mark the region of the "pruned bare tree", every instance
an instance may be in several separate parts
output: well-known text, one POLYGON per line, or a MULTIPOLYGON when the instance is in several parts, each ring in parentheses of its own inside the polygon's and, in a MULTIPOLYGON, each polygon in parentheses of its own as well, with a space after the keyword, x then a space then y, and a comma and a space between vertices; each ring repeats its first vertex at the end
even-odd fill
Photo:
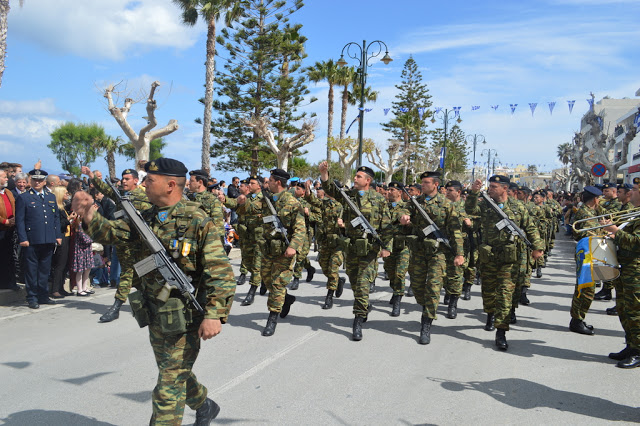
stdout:
POLYGON ((282 143, 278 144, 273 133, 269 119, 266 116, 256 117, 255 116, 245 120, 245 125, 253 129, 259 137, 263 138, 267 143, 272 152, 276 155, 277 161, 277 167, 287 171, 288 165, 290 155, 303 146, 312 142, 315 138, 315 129, 317 126, 317 121, 313 120, 305 121, 302 126, 300 131, 296 134, 289 137, 285 137, 282 143))
MULTIPOLYGON (((328 140, 331 150, 337 152, 339 157, 339 165, 343 172, 342 182, 349 187, 352 183, 352 169, 353 165, 357 159, 358 149, 358 141, 351 137, 341 138, 330 137, 328 140)), ((368 154, 373 151, 375 144, 372 139, 366 137, 363 141, 363 153, 368 154)))
POLYGON ((133 104, 137 103, 137 101, 129 97, 125 99, 123 107, 116 107, 113 97, 116 92, 117 84, 109 85, 104 91, 104 96, 108 102, 108 109, 125 134, 133 145, 136 153, 135 160, 136 167, 139 168, 140 163, 149 161, 150 141, 159 138, 166 136, 178 130, 179 126, 177 120, 171 119, 166 126, 152 131, 158 124, 155 114, 157 108, 157 104, 154 98, 155 92, 160 85, 159 81, 154 81, 147 97, 146 102, 147 124, 140 129, 139 133, 136 133, 127 120, 127 118, 133 104))
POLYGON ((398 140, 390 140, 387 150, 388 158, 385 160, 382 155, 382 149, 376 145, 372 151, 366 153, 367 157, 371 163, 380 169, 385 174, 384 183, 388 184, 392 179, 392 175, 397 171, 401 169, 406 170, 406 165, 408 157, 414 152, 414 147, 406 144, 402 141, 398 140))

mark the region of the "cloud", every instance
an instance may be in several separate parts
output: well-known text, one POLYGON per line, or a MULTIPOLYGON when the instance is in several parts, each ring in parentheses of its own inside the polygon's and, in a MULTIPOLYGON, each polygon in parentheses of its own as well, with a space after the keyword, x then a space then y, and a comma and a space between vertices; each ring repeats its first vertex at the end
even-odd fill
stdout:
POLYGON ((46 99, 16 101, 0 100, 0 114, 15 115, 33 114, 40 115, 53 115, 61 112, 56 108, 54 100, 51 98, 44 98, 46 99))
POLYGON ((180 9, 171 2, 160 0, 143 0, 139 1, 121 0, 95 0, 87 1, 65 0, 30 0, 21 8, 13 8, 9 16, 10 31, 16 36, 35 43, 46 49, 62 53, 71 53, 85 58, 121 60, 135 48, 151 48, 168 47, 183 49, 193 46, 199 32, 182 25, 180 9))

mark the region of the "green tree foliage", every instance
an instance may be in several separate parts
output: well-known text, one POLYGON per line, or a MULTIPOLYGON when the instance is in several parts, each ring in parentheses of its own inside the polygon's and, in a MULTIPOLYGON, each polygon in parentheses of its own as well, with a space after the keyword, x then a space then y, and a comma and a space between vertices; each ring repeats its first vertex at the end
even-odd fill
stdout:
POLYGON ((327 134, 326 159, 329 163, 331 160, 331 152, 329 139, 333 134, 334 104, 334 88, 338 81, 339 67, 335 64, 333 60, 329 59, 328 61, 316 62, 313 67, 311 67, 306 70, 309 80, 316 83, 323 81, 327 82, 329 86, 328 95, 328 117, 327 134))
POLYGON ((54 154, 64 169, 73 175, 80 175, 82 166, 89 166, 101 154, 103 142, 107 137, 103 127, 94 123, 86 124, 82 123, 76 124, 72 122, 66 122, 55 129, 51 134, 51 141, 47 146, 54 154))
POLYGON ((303 46, 307 39, 299 33, 302 26, 288 24, 289 16, 303 6, 302 0, 249 0, 237 25, 232 28, 224 28, 217 40, 224 50, 218 54, 223 57, 224 71, 218 70, 216 90, 219 99, 214 102, 214 111, 218 114, 212 123, 212 133, 215 139, 211 147, 211 156, 219 157, 218 168, 225 170, 244 170, 256 173, 260 165, 273 163, 274 155, 259 136, 245 125, 245 120, 253 116, 260 117, 266 116, 276 130, 278 144, 287 134, 299 131, 297 124, 306 115, 297 111, 308 91, 304 83, 307 77, 302 73, 301 61, 305 56, 303 46))
MULTIPOLYGON (((167 144, 162 137, 161 138, 153 139, 150 143, 150 150, 149 161, 155 160, 159 158, 164 157, 162 151, 167 144)), ((132 143, 129 143, 122 145, 122 153, 126 158, 131 160, 135 160, 135 149, 132 143)))
POLYGON ((300 156, 295 156, 291 158, 289 163, 288 172, 293 176, 299 177, 305 179, 312 177, 311 173, 312 167, 310 163, 304 158, 300 156))
MULTIPOLYGON (((469 150, 465 138, 465 134, 458 124, 448 130, 446 145, 445 170, 446 176, 442 177, 447 180, 453 179, 462 176, 465 171, 469 155, 469 150)), ((429 132, 432 136, 432 149, 439 150, 444 144, 444 129, 440 128, 429 132)))

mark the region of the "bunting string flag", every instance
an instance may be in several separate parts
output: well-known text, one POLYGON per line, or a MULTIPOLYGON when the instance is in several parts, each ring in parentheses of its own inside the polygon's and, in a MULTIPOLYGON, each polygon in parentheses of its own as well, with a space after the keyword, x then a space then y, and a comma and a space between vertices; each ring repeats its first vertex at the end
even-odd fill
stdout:
POLYGON ((552 115, 554 107, 555 107, 556 102, 548 102, 550 113, 550 115, 552 115))
POLYGON ((443 109, 444 108, 439 107, 435 107, 435 114, 436 114, 440 113, 443 109))
POLYGON ((426 107, 419 107, 418 110, 419 115, 420 119, 422 119, 424 114, 426 110, 426 107))
POLYGON ((513 115, 518 104, 510 104, 511 111, 512 115, 513 115))
POLYGON ((493 111, 497 111, 497 110, 499 106, 500 105, 491 105, 491 108, 495 110, 493 111))
POLYGON ((461 108, 460 106, 456 106, 458 107, 453 107, 454 112, 455 116, 455 117, 459 117, 461 108))
POLYGON ((472 111, 474 111, 480 109, 480 106, 472 106, 472 111))
POLYGON ((570 115, 572 112, 573 108, 575 104, 575 100, 566 101, 568 102, 568 104, 570 115))
POLYGON ((400 107, 399 110, 404 113, 408 112, 409 110, 408 108, 404 107, 400 107))
POLYGON ((391 109, 392 108, 384 108, 383 110, 384 112, 385 117, 389 112, 391 109))
POLYGON ((534 112, 537 106, 537 103, 529 103, 529 104, 531 111, 532 117, 534 114, 534 112))

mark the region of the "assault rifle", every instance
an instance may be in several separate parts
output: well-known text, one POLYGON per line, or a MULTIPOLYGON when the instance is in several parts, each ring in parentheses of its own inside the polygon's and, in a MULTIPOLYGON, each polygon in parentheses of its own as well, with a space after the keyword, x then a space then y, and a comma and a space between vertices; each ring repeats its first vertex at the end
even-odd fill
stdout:
POLYGON ((424 237, 428 237, 432 235, 435 240, 439 243, 444 244, 448 249, 453 250, 451 246, 447 237, 443 233, 418 202, 415 197, 410 195, 406 188, 403 185, 402 189, 404 193, 408 196, 414 206, 425 220, 430 224, 422 230, 424 237))
POLYGON ((155 270, 159 271, 166 283, 157 297, 158 300, 166 302, 172 289, 176 289, 186 300, 190 302, 197 311, 204 315, 204 310, 197 301, 194 295, 195 289, 191 283, 191 279, 178 267, 170 256, 162 243, 149 227, 127 196, 123 196, 108 178, 104 180, 112 189, 118 202, 122 205, 124 212, 144 242, 153 254, 134 265, 137 274, 141 277, 155 270))
POLYGON ((272 234, 280 233, 282 235, 285 242, 287 246, 289 246, 288 233, 286 228, 283 224, 272 202, 270 197, 272 196, 271 192, 267 191, 263 189, 264 194, 264 198, 272 215, 263 217, 263 223, 272 223, 274 228, 272 234))
POLYGON ((528 240, 523 230, 516 225, 504 212, 486 192, 482 191, 481 190, 480 195, 485 201, 489 207, 493 210, 502 218, 495 226, 499 230, 506 228, 509 233, 513 236, 517 236, 521 238, 526 245, 531 249, 533 248, 533 244, 528 240))
POLYGON ((338 181, 334 179, 334 184, 342 196, 349 207, 356 216, 350 223, 355 228, 360 227, 364 230, 363 237, 367 234, 371 235, 374 241, 378 243, 384 249, 386 246, 382 241, 379 236, 374 227, 370 224, 344 189, 343 185, 338 181))

